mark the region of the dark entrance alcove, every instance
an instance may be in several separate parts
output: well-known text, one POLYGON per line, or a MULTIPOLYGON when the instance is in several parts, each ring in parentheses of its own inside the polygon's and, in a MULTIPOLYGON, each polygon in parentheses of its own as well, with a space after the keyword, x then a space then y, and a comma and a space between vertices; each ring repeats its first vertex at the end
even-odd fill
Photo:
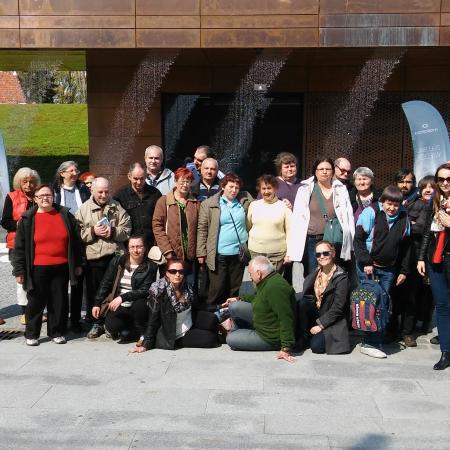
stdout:
MULTIPOLYGON (((219 160, 228 149, 223 147, 222 143, 217 141, 217 135, 219 128, 223 124, 234 98, 232 94, 167 94, 162 95, 163 135, 163 147, 165 151, 168 166, 173 169, 184 164, 185 158, 192 157, 196 147, 202 144, 211 145, 219 160)), ((293 153, 302 161, 301 151, 303 116, 303 94, 271 94, 263 94, 271 102, 263 115, 258 113, 252 122, 252 128, 249 132, 250 139, 247 148, 233 149, 241 156, 235 170, 244 180, 245 188, 254 193, 255 181, 258 176, 265 173, 274 173, 273 160, 278 152, 288 151, 293 153)), ((232 123, 226 125, 232 127, 232 123)))

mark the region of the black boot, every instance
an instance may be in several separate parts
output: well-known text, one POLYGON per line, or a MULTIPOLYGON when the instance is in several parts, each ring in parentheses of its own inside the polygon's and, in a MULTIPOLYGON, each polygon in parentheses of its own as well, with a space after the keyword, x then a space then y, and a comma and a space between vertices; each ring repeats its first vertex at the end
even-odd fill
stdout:
POLYGON ((443 370, 450 366, 450 352, 442 352, 441 359, 434 365, 433 369, 436 370, 443 370))

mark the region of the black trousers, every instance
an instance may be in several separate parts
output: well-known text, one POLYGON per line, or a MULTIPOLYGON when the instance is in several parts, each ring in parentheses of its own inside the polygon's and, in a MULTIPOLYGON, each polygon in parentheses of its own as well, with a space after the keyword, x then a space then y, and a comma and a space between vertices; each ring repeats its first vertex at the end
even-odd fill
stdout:
POLYGON ((42 314, 46 306, 48 318, 47 323, 47 335, 52 338, 64 335, 66 331, 68 312, 68 292, 69 272, 67 263, 58 265, 44 266, 34 266, 32 275, 33 289, 27 292, 28 303, 25 309, 25 313, 27 321, 25 335, 26 339, 38 339, 40 335, 42 324, 42 314))
POLYGON ((297 344, 301 349, 305 348, 309 345, 313 353, 323 354, 326 351, 325 346, 325 339, 323 331, 313 336, 309 331, 313 326, 317 325, 316 321, 319 316, 319 313, 313 301, 310 297, 304 297, 297 302, 297 337, 296 335, 297 344))
POLYGON ((136 328, 142 336, 145 332, 147 323, 149 316, 149 311, 146 298, 135 300, 130 307, 125 307, 121 306, 115 311, 108 311, 105 318, 105 327, 111 334, 117 334, 125 330, 132 330, 136 328))
POLYGON ((245 267, 244 267, 239 260, 239 255, 218 255, 216 258, 216 264, 215 271, 209 270, 209 289, 207 303, 210 304, 222 304, 227 298, 237 296, 242 283, 243 276, 245 267))
POLYGON ((184 347, 191 348, 213 348, 218 346, 218 320, 215 314, 207 311, 199 311, 193 319, 193 325, 182 338, 177 339, 175 343, 175 348, 180 348, 184 347))
POLYGON ((83 286, 85 277, 83 272, 81 275, 77 277, 77 285, 71 285, 70 306, 70 320, 72 323, 79 322, 81 318, 81 314, 83 297, 83 286))
POLYGON ((108 255, 99 259, 91 260, 87 260, 86 267, 86 317, 92 317, 92 309, 94 305, 95 296, 108 266, 114 255, 108 255))

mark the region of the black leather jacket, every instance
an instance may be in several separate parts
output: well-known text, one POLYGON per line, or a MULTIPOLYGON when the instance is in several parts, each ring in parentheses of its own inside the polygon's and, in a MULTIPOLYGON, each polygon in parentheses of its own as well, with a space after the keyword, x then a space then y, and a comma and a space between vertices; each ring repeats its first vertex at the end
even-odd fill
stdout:
MULTIPOLYGON (((147 298, 149 288, 156 278, 157 267, 154 263, 147 259, 145 259, 132 274, 131 282, 132 290, 121 295, 123 302, 132 302, 142 298, 147 298)), ((125 267, 126 256, 122 255, 113 258, 110 263, 100 284, 95 298, 94 305, 99 307, 105 298, 111 293, 118 270, 122 275, 125 267)), ((114 291, 114 297, 118 296, 118 287, 115 293, 114 291)))
MULTIPOLYGON (((428 211, 424 227, 423 236, 421 245, 418 257, 418 261, 424 261, 431 262, 434 253, 436 248, 437 241, 437 237, 438 233, 431 231, 431 225, 434 213, 431 207, 428 211)), ((450 227, 445 229, 446 234, 445 239, 444 251, 449 251, 450 227)))

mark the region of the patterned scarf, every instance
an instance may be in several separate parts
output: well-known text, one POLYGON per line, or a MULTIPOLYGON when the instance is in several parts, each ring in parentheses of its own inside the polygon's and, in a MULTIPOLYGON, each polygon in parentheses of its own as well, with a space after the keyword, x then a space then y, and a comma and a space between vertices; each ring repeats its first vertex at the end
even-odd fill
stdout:
POLYGON ((184 302, 177 299, 174 287, 165 276, 152 284, 149 290, 149 306, 152 310, 155 302, 159 301, 165 294, 170 301, 176 313, 179 313, 190 308, 193 302, 194 296, 192 288, 184 281, 181 287, 184 302))
POLYGON ((314 285, 314 289, 316 300, 316 305, 317 309, 320 309, 323 297, 324 292, 328 285, 336 270, 336 266, 335 264, 328 275, 324 273, 321 267, 319 267, 315 281, 314 285))

